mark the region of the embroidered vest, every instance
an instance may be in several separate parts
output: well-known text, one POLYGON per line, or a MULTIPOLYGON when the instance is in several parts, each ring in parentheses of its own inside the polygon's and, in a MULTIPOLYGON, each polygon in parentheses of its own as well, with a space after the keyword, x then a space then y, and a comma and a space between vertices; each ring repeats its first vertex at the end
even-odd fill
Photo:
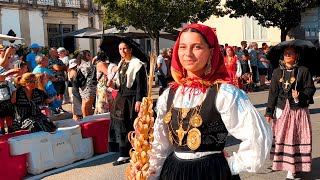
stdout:
MULTIPOLYGON (((228 133, 228 132, 221 118, 221 116, 216 107, 216 102, 215 104, 216 99, 217 91, 216 93, 217 86, 213 86, 208 89, 207 95, 202 105, 200 112, 203 121, 202 125, 198 128, 201 133, 201 143, 198 149, 194 151, 188 148, 186 144, 187 139, 187 135, 183 137, 182 146, 174 142, 173 141, 174 152, 193 152, 216 151, 223 151, 228 133)), ((170 131, 172 132, 173 136, 177 136, 173 132, 179 128, 178 119, 178 113, 181 108, 172 108, 172 114, 171 125, 169 124, 167 125, 170 131)), ((188 129, 189 121, 191 117, 197 106, 192 108, 186 117, 183 121, 183 129, 188 129)), ((173 102, 174 94, 171 90, 169 93, 167 104, 167 108, 169 111, 173 102)), ((173 137, 176 139, 178 137, 173 137)))

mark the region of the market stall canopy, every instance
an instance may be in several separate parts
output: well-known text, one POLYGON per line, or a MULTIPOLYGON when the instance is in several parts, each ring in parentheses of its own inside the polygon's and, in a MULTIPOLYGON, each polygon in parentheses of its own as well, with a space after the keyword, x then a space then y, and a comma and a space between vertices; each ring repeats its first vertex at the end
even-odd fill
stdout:
POLYGON ((0 40, 5 40, 9 41, 14 40, 23 40, 23 38, 15 37, 2 34, 0 34, 0 40))
MULTIPOLYGON (((111 35, 109 34, 124 36, 134 39, 138 39, 149 38, 148 34, 142 30, 141 29, 137 29, 132 26, 130 26, 125 29, 126 30, 120 30, 114 27, 109 29, 104 30, 104 31, 105 32, 101 31, 91 34, 92 38, 101 37, 104 32, 104 36, 105 35, 111 35)), ((175 41, 177 38, 178 37, 174 34, 168 33, 169 32, 160 31, 160 38, 168 39, 171 40, 175 41)))

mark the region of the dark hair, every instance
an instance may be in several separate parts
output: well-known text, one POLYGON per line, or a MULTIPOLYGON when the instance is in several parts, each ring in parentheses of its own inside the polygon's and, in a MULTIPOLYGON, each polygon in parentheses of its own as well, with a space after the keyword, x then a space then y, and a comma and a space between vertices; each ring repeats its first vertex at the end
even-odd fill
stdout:
POLYGON ((97 53, 97 61, 105 62, 108 58, 108 57, 104 51, 101 51, 97 53))
POLYGON ((266 46, 268 44, 264 42, 263 44, 262 42, 262 47, 266 46))
POLYGON ((195 32, 201 35, 209 47, 210 48, 212 48, 211 44, 209 42, 205 36, 198 30, 194 28, 188 28, 182 31, 183 32, 195 32))
POLYGON ((243 55, 247 56, 245 57, 249 56, 249 52, 247 50, 243 50, 242 52, 242 56, 243 55))
POLYGON ((243 45, 247 44, 247 41, 241 41, 241 45, 243 45))
POLYGON ((127 45, 129 49, 132 49, 132 47, 130 43, 123 41, 122 40, 119 44, 119 45, 122 44, 122 43, 127 45))
POLYGON ((90 54, 90 51, 88 50, 83 50, 77 55, 80 56, 81 59, 86 60, 86 57, 89 52, 90 54))

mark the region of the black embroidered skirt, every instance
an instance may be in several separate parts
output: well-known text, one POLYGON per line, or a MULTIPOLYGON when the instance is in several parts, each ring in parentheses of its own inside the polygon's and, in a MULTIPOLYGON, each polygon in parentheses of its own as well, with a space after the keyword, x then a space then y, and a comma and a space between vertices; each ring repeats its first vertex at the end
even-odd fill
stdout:
POLYGON ((129 156, 129 151, 131 147, 131 145, 129 141, 128 140, 128 136, 127 136, 130 131, 134 131, 133 125, 134 121, 138 114, 135 111, 135 105, 136 101, 134 96, 124 97, 123 98, 119 92, 110 110, 111 121, 109 133, 109 151, 114 152, 120 152, 120 156, 126 157, 129 156))
POLYGON ((181 159, 176 156, 175 153, 173 153, 167 157, 164 163, 160 176, 160 180, 237 180, 241 178, 238 175, 234 176, 231 175, 231 172, 227 162, 223 154, 222 153, 209 155, 200 158, 189 160, 181 159))

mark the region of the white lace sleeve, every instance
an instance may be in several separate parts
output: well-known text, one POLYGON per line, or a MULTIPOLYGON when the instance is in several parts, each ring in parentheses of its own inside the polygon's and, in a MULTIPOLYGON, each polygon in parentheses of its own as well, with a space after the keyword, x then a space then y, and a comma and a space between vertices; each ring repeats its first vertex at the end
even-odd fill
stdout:
POLYGON ((232 85, 226 84, 222 84, 217 95, 216 104, 217 108, 226 127, 230 134, 236 138, 241 140, 238 152, 233 152, 232 156, 228 159, 228 163, 230 167, 232 174, 238 174, 242 171, 255 172, 261 167, 262 167, 269 154, 271 146, 272 140, 272 135, 270 126, 266 122, 264 118, 256 109, 252 104, 244 91, 238 89, 232 85))
POLYGON ((165 160, 172 152, 172 145, 169 140, 167 127, 163 120, 166 113, 167 107, 167 101, 169 92, 168 88, 158 99, 156 109, 157 117, 155 121, 154 128, 154 141, 150 144, 152 144, 152 148, 150 156, 150 162, 149 173, 154 172, 156 173, 147 178, 151 180, 158 179, 160 179, 159 178, 163 164, 165 160))
POLYGON ((242 73, 242 70, 241 65, 239 60, 238 59, 236 63, 237 65, 236 77, 239 77, 237 78, 241 77, 242 73))

